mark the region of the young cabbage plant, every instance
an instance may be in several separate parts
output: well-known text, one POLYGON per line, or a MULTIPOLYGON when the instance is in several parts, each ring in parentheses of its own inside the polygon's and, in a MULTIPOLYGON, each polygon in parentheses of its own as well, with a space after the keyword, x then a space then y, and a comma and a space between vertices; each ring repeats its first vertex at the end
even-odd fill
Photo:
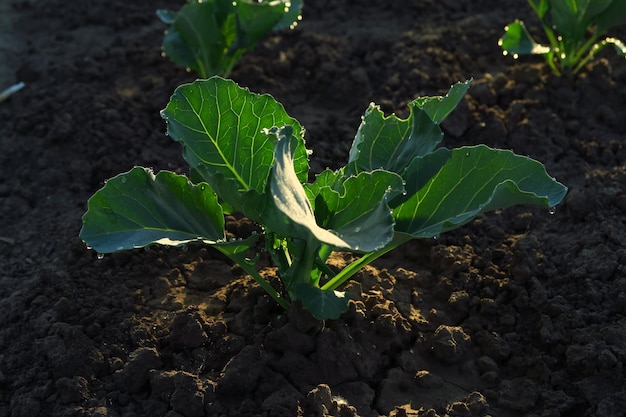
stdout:
POLYGON ((157 16, 166 24, 170 25, 162 44, 163 54, 170 57, 176 64, 194 71, 203 79, 215 75, 228 76, 233 67, 245 52, 252 50, 257 43, 272 31, 295 27, 301 18, 302 0, 190 0, 177 12, 161 9, 157 10, 157 16))
POLYGON ((316 319, 334 319, 347 310, 349 296, 338 290, 340 286, 364 266, 411 239, 431 238, 467 223, 480 213, 517 204, 532 204, 550 208, 562 200, 568 189, 548 175, 543 165, 527 157, 481 145, 449 149, 438 146, 444 136, 439 125, 461 100, 469 87, 469 81, 455 84, 445 96, 418 98, 409 104, 409 114, 406 119, 385 115, 372 103, 363 116, 345 166, 335 171, 327 169, 308 182, 309 154, 305 146, 304 128, 269 95, 254 94, 229 80, 214 77, 178 87, 162 113, 170 137, 181 144, 184 157, 190 166, 190 178, 164 170, 156 174, 149 169, 136 167, 107 181, 89 200, 80 235, 85 243, 101 254, 158 244, 175 246, 197 241, 211 245, 237 263, 264 288, 283 308, 298 299, 316 319), (263 233, 236 240, 227 239, 224 229, 224 214, 241 213, 262 226, 263 233), (283 285, 276 289, 258 272, 250 253, 264 245, 278 269, 283 285), (339 272, 333 272, 326 263, 333 251, 348 251, 359 255, 354 262, 339 272))
POLYGON ((626 0, 527 0, 539 19, 549 42, 548 46, 537 43, 532 37, 522 21, 517 20, 505 27, 505 35, 498 41, 505 55, 510 54, 515 58, 522 54, 539 54, 544 56, 549 66, 556 75, 560 75, 565 71, 570 71, 575 74, 601 50, 608 45, 613 45, 620 56, 626 57, 626 47, 622 41, 612 37, 601 38, 613 27, 626 22, 626 0))

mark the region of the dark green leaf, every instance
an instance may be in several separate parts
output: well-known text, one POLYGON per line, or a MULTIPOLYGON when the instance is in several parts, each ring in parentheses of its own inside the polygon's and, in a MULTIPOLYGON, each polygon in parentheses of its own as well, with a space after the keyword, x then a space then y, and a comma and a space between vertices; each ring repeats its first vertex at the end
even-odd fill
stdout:
POLYGON ((270 229, 284 236, 299 238, 310 243, 312 239, 337 247, 350 249, 350 244, 342 239, 337 235, 317 225, 311 204, 302 185, 299 180, 294 169, 294 151, 298 141, 292 134, 291 126, 286 126, 274 132, 279 138, 275 153, 275 161, 272 171, 270 186, 272 205, 268 205, 267 209, 263 216, 264 223, 268 225, 270 229))
POLYGON ((415 160, 414 165, 409 168, 420 173, 435 174, 418 188, 407 182, 408 199, 394 209, 393 214, 396 220, 396 231, 407 234, 415 238, 431 237, 460 226, 468 222, 480 213, 519 204, 532 204, 551 208, 562 200, 568 188, 548 176, 543 165, 529 158, 517 155, 509 151, 492 149, 482 145, 472 147, 465 147, 452 150, 442 149, 435 153, 415 160))
POLYGON ((200 80, 178 87, 167 106, 161 113, 167 124, 167 134, 183 145, 183 155, 195 174, 211 185, 221 198, 236 210, 243 212, 253 220, 258 220, 263 207, 262 201, 274 157, 274 146, 275 136, 266 134, 263 130, 278 126, 291 126, 297 139, 295 163, 298 177, 305 182, 308 172, 308 156, 302 137, 303 129, 296 120, 287 115, 282 105, 268 95, 258 95, 240 87, 232 81, 216 77, 205 80, 200 80))
POLYGON ((280 21, 274 26, 273 30, 276 31, 286 29, 290 29, 294 28, 301 19, 301 15, 303 6, 303 0, 290 0, 289 2, 285 3, 285 7, 288 7, 288 10, 280 21))
POLYGON ((171 25, 164 39, 163 46, 164 53, 179 65, 192 69, 203 78, 218 75, 227 76, 235 64, 245 52, 253 49, 257 42, 275 28, 292 20, 291 25, 300 14, 286 5, 290 2, 282 1, 269 1, 239 0, 235 2, 231 0, 205 0, 201 2, 192 1, 183 6, 178 13, 162 10, 157 11, 157 15, 164 22, 171 25))
MULTIPOLYGON (((224 53, 229 44, 235 41, 236 32, 232 1, 228 0, 213 0, 204 2, 190 2, 183 6, 175 16, 174 20, 163 41, 163 52, 180 66, 190 68, 204 78, 214 75, 226 73, 232 66, 238 57, 229 56, 224 53)), ((161 13, 160 18, 172 19, 170 14, 163 16, 161 13)))
POLYGON ((522 21, 517 20, 505 27, 505 33, 498 43, 506 54, 513 54, 514 56, 520 54, 547 54, 551 49, 535 42, 522 21))
POLYGON ((438 145, 443 138, 443 134, 437 123, 433 122, 426 112, 417 107, 416 103, 411 103, 409 107, 410 113, 407 119, 401 119, 393 114, 387 117, 380 111, 379 107, 373 104, 369 107, 357 132, 350 151, 349 164, 346 168, 345 175, 352 175, 362 171, 369 171, 380 169, 398 173, 402 171, 411 160, 417 156, 429 153, 438 145))
MULTIPOLYGON (((326 211, 323 227, 318 224, 312 205, 304 188, 293 171, 292 148, 296 141, 289 134, 290 127, 286 127, 278 132, 280 139, 276 149, 275 165, 272 173, 271 190, 274 205, 277 211, 268 210, 265 219, 271 229, 287 236, 296 237, 308 241, 310 235, 317 241, 345 249, 365 252, 380 249, 393 238, 393 218, 386 203, 386 197, 392 198, 403 191, 402 178, 396 174, 384 171, 363 172, 356 176, 342 177, 333 185, 326 184, 309 187, 309 194, 324 207, 316 207, 316 210, 326 211)), ((320 181, 324 182, 325 174, 320 181)))
POLYGON ((322 290, 311 285, 303 284, 295 284, 292 289, 292 296, 296 299, 301 300, 303 307, 313 315, 317 320, 336 319, 348 310, 349 303, 349 299, 345 293, 331 290, 322 290))
POLYGON ((209 243, 215 243, 224 240, 224 218, 216 195, 207 184, 192 185, 186 177, 167 171, 161 171, 156 176, 148 169, 136 167, 107 181, 104 187, 94 194, 88 201, 88 210, 83 217, 83 226, 79 236, 98 253, 108 253, 122 250, 142 247, 155 243, 170 245, 178 245, 199 240, 209 243))
POLYGON ((598 34, 601 35, 605 33, 612 28, 618 25, 626 23, 626 1, 622 0, 613 0, 602 13, 598 14, 595 20, 597 27, 598 34))
POLYGON ((395 173, 379 170, 375 170, 371 172, 362 172, 355 176, 346 177, 340 176, 335 177, 335 182, 330 182, 333 176, 326 172, 318 176, 315 183, 307 186, 308 195, 315 203, 315 214, 319 224, 323 227, 330 229, 335 233, 351 244, 353 250, 368 252, 382 248, 393 238, 393 226, 394 222, 387 201, 404 192, 403 179, 395 173))
POLYGON ((281 20, 286 14, 285 10, 287 7, 284 2, 278 1, 264 1, 258 3, 254 1, 238 0, 235 6, 236 20, 238 24, 238 32, 236 40, 229 46, 231 53, 237 49, 242 49, 247 50, 253 48, 257 42, 264 38, 281 20))
POLYGON ((463 82, 459 82, 453 85, 445 96, 421 97, 413 101, 417 107, 425 111, 433 122, 440 124, 456 107, 463 98, 470 87, 471 80, 463 82))

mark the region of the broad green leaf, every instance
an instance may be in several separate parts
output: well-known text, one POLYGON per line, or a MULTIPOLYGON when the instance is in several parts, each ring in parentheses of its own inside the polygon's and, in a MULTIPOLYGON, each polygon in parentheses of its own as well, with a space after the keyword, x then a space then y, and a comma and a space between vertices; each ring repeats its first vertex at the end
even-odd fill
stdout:
POLYGON ((346 175, 351 175, 363 171, 371 171, 377 169, 382 169, 397 173, 401 172, 414 157, 431 152, 442 140, 443 134, 437 123, 433 122, 426 112, 417 107, 415 103, 409 104, 410 114, 406 119, 398 118, 394 113, 386 118, 378 106, 371 104, 365 113, 350 150, 349 164, 346 168, 346 175))
POLYGON ((517 155, 508 150, 496 150, 481 145, 472 147, 464 147, 452 150, 443 149, 431 155, 416 159, 413 166, 408 169, 429 173, 437 172, 417 190, 411 184, 407 184, 408 199, 394 209, 393 214, 396 220, 396 231, 417 238, 431 237, 456 228, 468 222, 480 213, 519 204, 532 204, 547 207, 552 207, 562 200, 568 188, 548 176, 543 165, 529 158, 517 155))
POLYGON ((536 43, 526 28, 523 22, 519 20, 516 20, 505 27, 505 33, 498 43, 506 54, 512 54, 515 56, 521 54, 545 54, 550 52, 550 48, 536 43))
POLYGON ((600 36, 615 26, 626 23, 626 1, 622 0, 613 0, 602 13, 596 16, 595 22, 597 25, 597 31, 600 36))
POLYGON ((433 151, 444 137, 439 125, 459 103, 469 87, 471 80, 453 85, 445 96, 426 97, 418 98, 409 104, 409 116, 405 119, 398 118, 395 114, 385 117, 380 108, 372 103, 366 111, 353 142, 350 152, 349 163, 344 171, 346 175, 378 169, 399 173, 417 156, 424 155, 433 151))
POLYGON ((303 284, 295 284, 292 289, 292 296, 296 299, 301 300, 303 307, 313 315, 317 320, 336 319, 348 310, 349 304, 349 299, 345 293, 331 290, 322 290, 311 285, 303 284))
POLYGON ((362 172, 355 176, 346 177, 331 175, 326 172, 317 177, 316 182, 306 187, 310 200, 314 201, 315 215, 318 222, 322 227, 331 229, 345 240, 351 243, 352 249, 366 252, 379 249, 386 245, 393 237, 393 228, 394 222, 387 201, 404 192, 403 179, 395 173, 379 170, 369 172, 362 172), (335 177, 334 184, 328 181, 335 177))
POLYGON ((165 10, 158 10, 157 15, 165 23, 171 25, 163 41, 163 52, 179 65, 192 69, 203 78, 218 75, 227 76, 235 64, 245 52, 253 49, 257 42, 273 30, 284 25, 290 26, 300 16, 297 7, 290 7, 288 1, 220 0, 206 0, 202 1, 191 1, 185 5, 176 13, 165 10))
POLYGON ((216 76, 206 80, 200 80, 177 87, 167 107, 161 113, 167 124, 167 134, 183 145, 183 155, 196 176, 200 176, 205 181, 217 192, 220 198, 236 210, 244 213, 253 220, 259 220, 267 182, 274 158, 275 135, 268 135, 265 130, 277 126, 291 126, 297 141, 295 149, 295 167, 298 178, 304 182, 308 174, 308 157, 302 136, 303 130, 299 123, 288 115, 281 104, 269 95, 257 95, 231 81, 216 76))
POLYGON ((417 107, 425 111, 433 122, 438 124, 442 123, 447 116, 452 112, 464 97, 470 86, 471 80, 468 80, 464 82, 459 82, 453 85, 445 96, 421 97, 413 101, 417 107))
POLYGON ((234 3, 235 13, 237 25, 237 36, 235 40, 229 47, 229 52, 233 53, 238 49, 248 50, 254 47, 256 43, 262 39, 278 25, 287 13, 288 8, 283 1, 266 1, 258 2, 252 1, 240 0, 234 3))
POLYGON ((446 148, 440 148, 429 154, 414 159, 401 174, 405 185, 405 192, 398 196, 390 200, 389 205, 394 210, 403 203, 411 198, 420 190, 435 176, 448 160, 450 156, 450 150, 446 148))
POLYGON ((293 29, 297 24, 299 20, 301 20, 302 16, 303 0, 291 0, 286 2, 284 6, 288 8, 288 10, 280 21, 274 26, 273 30, 276 31, 286 29, 293 29))
POLYGON ((103 188, 96 192, 88 201, 88 210, 83 217, 83 226, 79 236, 98 253, 109 253, 122 250, 142 247, 155 243, 170 245, 178 245, 199 240, 208 243, 217 243, 224 239, 224 218, 216 195, 206 183, 195 185, 190 183, 186 177, 167 171, 161 171, 155 176, 150 169, 136 167, 131 170, 108 180, 103 188))
MULTIPOLYGON (((178 65, 192 69, 203 78, 218 74, 224 74, 228 72, 238 57, 228 56, 225 51, 231 43, 235 41, 236 35, 235 19, 232 10, 232 0, 211 0, 204 2, 190 2, 186 4, 177 12, 171 25, 164 38, 162 47, 164 53, 178 65)), ((166 22, 172 19, 171 13, 160 12, 159 17, 166 22)))
POLYGON ((275 153, 275 160, 271 175, 270 190, 273 205, 268 205, 267 209, 263 216, 264 222, 274 231, 285 236, 300 238, 310 243, 312 238, 319 242, 346 249, 350 249, 351 245, 337 235, 317 225, 311 204, 302 185, 299 180, 294 169, 294 152, 297 142, 290 126, 286 126, 274 132, 279 138, 275 153))
POLYGON ((277 132, 280 137, 276 150, 275 165, 272 172, 270 188, 274 205, 278 211, 267 210, 266 217, 271 229, 288 236, 296 237, 309 241, 309 236, 322 243, 345 249, 366 252, 379 249, 389 242, 393 237, 393 227, 394 221, 386 202, 388 197, 392 198, 403 191, 402 178, 396 174, 384 171, 365 172, 355 176, 339 178, 339 182, 330 187, 326 184, 322 187, 317 186, 311 194, 315 199, 318 210, 326 212, 322 225, 318 224, 312 205, 303 186, 298 180, 293 169, 293 146, 295 141, 290 134, 290 127, 286 127, 277 132))
POLYGON ((239 259, 245 259, 245 255, 252 249, 255 247, 258 242, 260 235, 258 234, 253 234, 247 238, 241 239, 237 238, 232 240, 225 241, 220 241, 213 244, 213 246, 221 252, 233 259, 240 256, 244 256, 244 257, 239 259))
MULTIPOLYGON (((552 23, 561 35, 565 44, 568 45, 568 50, 573 50, 583 42, 588 27, 591 23, 592 16, 590 16, 589 9, 592 0, 551 0, 551 11, 552 23)), ((611 0, 593 0, 594 3, 599 5, 600 9, 605 8, 611 0)))

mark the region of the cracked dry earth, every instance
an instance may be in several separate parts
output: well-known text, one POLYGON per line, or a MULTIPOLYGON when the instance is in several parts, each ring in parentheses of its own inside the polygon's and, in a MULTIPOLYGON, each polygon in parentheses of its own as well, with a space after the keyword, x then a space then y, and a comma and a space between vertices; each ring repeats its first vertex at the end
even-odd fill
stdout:
MULTIPOLYGON (((483 143, 533 157, 546 165, 548 172, 569 187, 569 194, 554 214, 538 208, 518 207, 484 215, 469 224, 436 240, 411 242, 366 268, 344 287, 353 296, 349 311, 336 321, 318 323, 296 308, 282 312, 243 271, 207 248, 193 246, 186 250, 157 247, 109 255, 100 260, 77 237, 88 197, 109 177, 138 165, 184 172, 179 146, 164 136, 165 125, 158 115, 177 85, 195 78, 159 55, 163 28, 154 13, 157 8, 177 9, 183 2, 124 0, 7 0, 0 3, 0 89, 22 80, 27 86, 0 106, 0 417, 65 416, 165 416, 169 417, 302 416, 439 416, 616 417, 626 415, 626 104, 626 62, 607 50, 576 77, 555 78, 538 58, 507 59, 496 46, 505 24, 519 17, 540 34, 527 2, 449 0, 307 1, 302 22, 294 31, 272 34, 239 62, 231 78, 255 92, 273 94, 306 128, 313 172, 342 165, 363 112, 372 100, 388 113, 402 113, 416 96, 440 94, 457 81, 474 78, 468 96, 444 124, 446 147, 483 143)), ((257 227, 244 218, 228 217, 227 228, 234 236, 246 236, 257 227)), ((338 254, 331 261, 338 269, 354 255, 338 254)), ((261 272, 272 281, 276 271, 267 263, 261 272)), ((611 34, 625 39, 624 26, 611 34)))

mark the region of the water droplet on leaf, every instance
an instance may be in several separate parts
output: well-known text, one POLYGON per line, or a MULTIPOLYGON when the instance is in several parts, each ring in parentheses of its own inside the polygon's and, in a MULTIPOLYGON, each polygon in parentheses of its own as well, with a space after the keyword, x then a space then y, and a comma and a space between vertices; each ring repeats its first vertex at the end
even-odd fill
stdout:
POLYGON ((97 259, 100 260, 104 258, 104 254, 102 253, 98 253, 97 255, 97 259))

